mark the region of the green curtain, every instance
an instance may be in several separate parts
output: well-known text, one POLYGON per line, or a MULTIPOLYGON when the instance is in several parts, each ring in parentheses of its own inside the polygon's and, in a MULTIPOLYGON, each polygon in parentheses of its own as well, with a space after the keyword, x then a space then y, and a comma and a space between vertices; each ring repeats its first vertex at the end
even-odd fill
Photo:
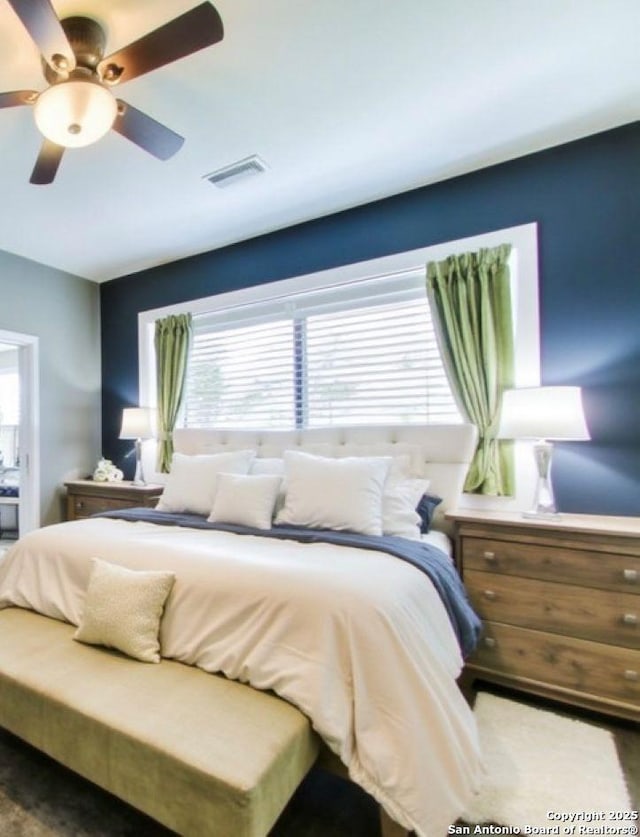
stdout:
POLYGON ((159 444, 158 448, 157 467, 159 472, 165 473, 169 472, 173 453, 173 433, 184 395, 188 358, 192 335, 192 314, 181 314, 169 316, 155 322, 155 332, 154 341, 156 357, 158 424, 159 444))
POLYGON ((491 249, 451 256, 443 261, 427 263, 427 290, 442 356, 452 389, 464 416, 478 427, 479 435, 478 445, 465 482, 465 491, 490 495, 512 495, 514 486, 513 444, 497 438, 502 392, 514 384, 514 340, 508 260, 511 245, 501 245, 491 249))

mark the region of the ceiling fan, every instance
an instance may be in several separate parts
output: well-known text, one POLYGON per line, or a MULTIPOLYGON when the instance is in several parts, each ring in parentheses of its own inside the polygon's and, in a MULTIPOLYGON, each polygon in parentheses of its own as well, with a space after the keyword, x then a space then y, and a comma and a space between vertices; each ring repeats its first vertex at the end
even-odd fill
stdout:
POLYGON ((78 147, 96 142, 112 128, 123 136, 159 159, 166 160, 175 154, 183 144, 184 138, 143 112, 115 97, 112 88, 218 42, 223 38, 223 26, 220 16, 211 3, 204 2, 114 53, 104 57, 106 39, 102 27, 93 19, 75 16, 59 20, 50 0, 7 0, 25 27, 41 53, 43 73, 49 85, 44 91, 22 90, 0 93, 0 108, 33 104, 35 120, 44 140, 30 179, 30 183, 43 185, 53 182, 65 148, 78 147))

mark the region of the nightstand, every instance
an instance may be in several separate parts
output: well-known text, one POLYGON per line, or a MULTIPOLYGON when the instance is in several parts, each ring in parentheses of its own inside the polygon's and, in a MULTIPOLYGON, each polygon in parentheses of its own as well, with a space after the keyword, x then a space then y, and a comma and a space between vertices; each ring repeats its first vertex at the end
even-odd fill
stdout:
POLYGON ((516 513, 457 512, 448 515, 455 525, 457 562, 474 608, 484 623, 483 638, 464 669, 467 679, 478 678, 631 720, 640 720, 640 518, 562 514, 557 520, 529 520, 516 513))
POLYGON ((129 481, 111 482, 100 482, 88 480, 65 481, 65 486, 67 490, 67 520, 75 520, 88 517, 97 513, 118 509, 134 507, 154 507, 163 490, 163 485, 136 485, 129 481))

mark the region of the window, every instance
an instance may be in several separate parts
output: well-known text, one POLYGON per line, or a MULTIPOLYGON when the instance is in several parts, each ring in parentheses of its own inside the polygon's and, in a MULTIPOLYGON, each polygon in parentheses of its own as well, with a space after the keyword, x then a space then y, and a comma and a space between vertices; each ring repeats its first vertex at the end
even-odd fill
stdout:
MULTIPOLYGON (((425 305, 425 262, 508 242, 513 247, 510 259, 515 335, 516 386, 534 386, 540 384, 538 298, 538 246, 535 222, 340 267, 150 310, 139 312, 140 404, 153 407, 156 403, 153 337, 155 320, 170 314, 192 312, 197 334, 192 366, 191 393, 186 420, 191 426, 275 427, 316 426, 330 422, 356 423, 420 421, 453 422, 435 367, 429 369, 428 396, 418 408, 415 401, 401 399, 433 360, 426 348, 421 356, 414 343, 406 342, 407 354, 396 360, 395 374, 381 364, 374 373, 366 363, 391 335, 395 308, 425 305), (260 393, 243 386, 259 368, 243 362, 246 357, 259 355, 266 342, 270 349, 268 364, 272 379, 260 393), (210 375, 196 369, 207 331, 219 369, 210 375), (367 328, 374 344, 371 353, 362 337, 367 328), (360 354, 347 341, 358 334, 360 354), (386 328, 380 329, 376 315, 381 315, 386 328), (400 382, 403 378, 410 384, 403 392, 400 382), (233 343, 244 339, 244 349, 233 343), (338 338, 332 328, 342 332, 338 338)), ((464 495, 464 507, 521 510, 529 502, 536 480, 532 454, 524 442, 516 445, 517 496, 512 499, 464 495)), ((411 318, 405 310, 401 334, 411 335, 411 318)), ((419 331, 429 341, 430 328, 427 322, 419 331)), ((377 354, 391 354, 392 342, 377 354)), ((154 479, 161 482, 164 476, 154 473, 154 479)))
POLYGON ((359 282, 287 295, 277 299, 194 315, 194 338, 188 373, 183 424, 188 427, 289 428, 351 424, 453 422, 461 420, 444 372, 426 296, 423 269, 370 278, 359 282))
POLYGON ((189 364, 184 413, 185 425, 191 427, 233 426, 240 427, 290 427, 294 413, 293 321, 276 321, 271 323, 242 326, 229 329, 213 329, 202 326, 196 330, 189 364))
POLYGON ((18 461, 18 449, 20 416, 20 395, 19 376, 17 371, 9 370, 0 370, 0 469, 17 467, 18 461))
POLYGON ((320 315, 309 318, 306 322, 307 425, 398 423, 456 422, 461 420, 443 368, 426 296, 411 301, 351 310, 339 315, 320 315))
POLYGON ((19 376, 17 371, 0 371, 0 424, 7 425, 19 425, 20 400, 20 395, 19 376))

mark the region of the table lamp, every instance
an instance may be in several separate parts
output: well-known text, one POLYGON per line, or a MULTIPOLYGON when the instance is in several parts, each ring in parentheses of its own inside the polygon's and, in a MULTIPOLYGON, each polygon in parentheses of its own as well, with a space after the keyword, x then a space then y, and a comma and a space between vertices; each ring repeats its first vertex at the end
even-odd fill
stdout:
POLYGON ((135 446, 136 468, 133 483, 137 485, 145 485, 146 481, 144 477, 142 462, 142 440, 154 437, 153 434, 152 410, 148 408, 124 408, 122 416, 122 424, 119 439, 135 439, 135 446))
POLYGON ((497 437, 505 439, 535 439, 533 450, 537 472, 537 480, 533 508, 522 515, 528 518, 558 518, 550 475, 553 449, 552 440, 588 440, 590 436, 585 421, 580 387, 570 386, 541 386, 507 390, 503 394, 500 425, 497 437))

